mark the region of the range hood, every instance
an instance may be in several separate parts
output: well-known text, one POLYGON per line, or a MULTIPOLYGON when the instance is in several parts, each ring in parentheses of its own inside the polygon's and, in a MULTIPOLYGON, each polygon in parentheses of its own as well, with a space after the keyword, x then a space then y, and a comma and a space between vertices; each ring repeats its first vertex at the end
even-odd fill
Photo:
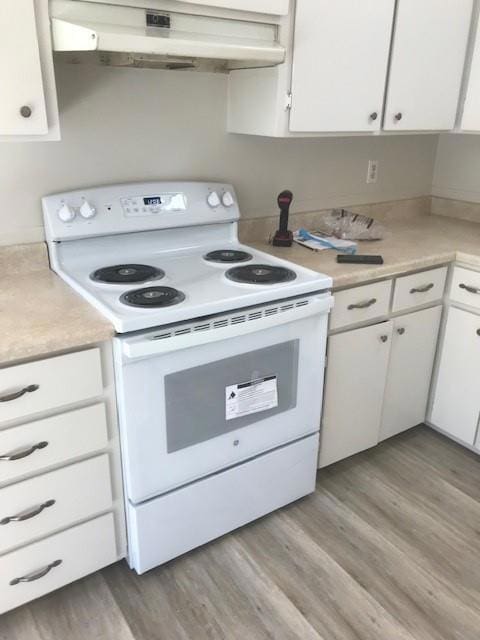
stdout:
POLYGON ((246 68, 278 65, 285 60, 285 49, 278 42, 278 17, 237 11, 228 11, 168 0, 151 0, 149 8, 136 0, 96 2, 89 0, 50 0, 49 6, 52 29, 53 51, 71 54, 70 59, 74 61, 82 61, 81 54, 86 54, 104 64, 116 64, 132 66, 171 68, 209 68, 227 71, 234 68, 246 68), (188 6, 194 6, 194 11, 189 11, 188 6))

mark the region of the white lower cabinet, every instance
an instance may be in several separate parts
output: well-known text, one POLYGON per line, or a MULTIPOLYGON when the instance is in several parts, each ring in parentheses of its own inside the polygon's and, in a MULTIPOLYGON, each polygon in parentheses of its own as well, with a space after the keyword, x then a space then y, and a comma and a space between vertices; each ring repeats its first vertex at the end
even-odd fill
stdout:
POLYGON ((474 445, 477 432, 480 413, 480 317, 467 311, 451 307, 448 314, 438 368, 437 378, 434 390, 430 420, 431 424, 457 439, 469 445, 474 445))
POLYGON ((319 467, 323 467, 375 445, 378 441, 393 324, 390 320, 389 321, 335 335, 329 338, 323 420, 321 425, 319 467))
MULTIPOLYGON (((397 278, 393 289, 397 294, 391 303, 392 280, 340 291, 335 297, 336 309, 330 319, 330 331, 336 331, 347 323, 336 320, 343 315, 348 318, 351 309, 363 308, 369 303, 368 313, 353 316, 357 323, 368 321, 374 303, 381 301, 379 315, 388 320, 330 335, 328 343, 323 414, 320 435, 319 467, 323 467, 372 447, 386 439, 425 421, 442 312, 442 304, 419 310, 415 310, 393 317, 395 301, 401 298, 402 291, 422 286, 428 294, 435 288, 434 297, 441 301, 447 269, 443 268, 397 278)), ((425 298, 418 298, 417 303, 422 303, 425 298)), ((408 304, 413 304, 407 296, 408 304)))
POLYGON ((431 379, 436 349, 442 306, 431 308, 395 318, 393 322, 391 349, 384 400, 382 421, 379 440, 384 440, 425 421, 431 379))
POLYGON ((104 344, 97 347, 1 368, 0 375, 0 614, 97 570, 125 555, 125 537, 119 445, 116 423, 111 345, 104 344))

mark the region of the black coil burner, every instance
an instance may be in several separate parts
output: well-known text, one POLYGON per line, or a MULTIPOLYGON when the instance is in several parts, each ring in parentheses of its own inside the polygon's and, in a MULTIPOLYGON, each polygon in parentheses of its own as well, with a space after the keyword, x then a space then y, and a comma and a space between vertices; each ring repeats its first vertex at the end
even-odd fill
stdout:
POLYGON ((91 274, 91 279, 98 282, 117 284, 140 283, 155 279, 159 279, 165 276, 163 271, 152 266, 139 264, 122 264, 102 268, 95 271, 91 274))
POLYGON ((176 305, 184 300, 185 296, 182 292, 170 287, 154 286, 129 291, 121 295, 120 300, 124 304, 135 307, 150 308, 161 308, 176 305))
POLYGON ((224 249, 226 250, 218 250, 210 252, 204 256, 205 260, 212 262, 225 263, 244 262, 252 259, 252 255, 244 251, 238 250, 224 249))
POLYGON ((226 273, 227 278, 233 281, 241 283, 260 284, 274 284, 292 281, 297 277, 294 271, 283 267, 261 264, 254 264, 250 265, 243 265, 229 269, 226 273))

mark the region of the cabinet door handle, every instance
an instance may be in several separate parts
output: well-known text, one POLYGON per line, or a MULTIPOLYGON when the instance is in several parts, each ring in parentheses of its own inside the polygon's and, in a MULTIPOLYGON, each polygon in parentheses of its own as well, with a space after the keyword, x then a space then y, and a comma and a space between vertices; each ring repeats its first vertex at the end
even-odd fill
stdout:
POLYGON ((38 515, 45 509, 54 505, 56 500, 50 499, 27 512, 13 516, 6 517, 0 520, 0 525, 4 525, 8 524, 12 522, 21 522, 32 518, 38 515))
POLYGON ((29 574, 28 575, 12 579, 9 583, 11 587, 21 583, 26 583, 35 581, 45 576, 54 568, 58 566, 62 563, 61 558, 52 562, 45 567, 29 574))
POLYGON ((407 330, 403 327, 397 329, 397 333, 400 335, 404 335, 406 331, 407 330))
POLYGON ((377 298, 373 298, 363 302, 348 305, 347 309, 350 310, 359 309, 363 309, 367 308, 371 306, 377 302, 377 298))
POLYGON ((480 288, 464 284, 465 283, 460 283, 459 286, 459 288, 463 289, 470 293, 477 294, 479 294, 480 292, 480 288))
POLYGON ((42 441, 26 449, 25 449, 16 453, 10 454, 0 455, 0 461, 12 461, 21 459, 29 456, 37 450, 43 449, 43 448, 47 447, 49 443, 46 441, 42 441))
POLYGON ((399 112, 397 113, 396 113, 394 117, 397 122, 401 121, 403 117, 403 113, 399 112))
POLYGON ((5 395, 0 397, 0 402, 7 402, 15 400, 21 397, 27 393, 33 392, 39 389, 39 385, 33 384, 34 385, 29 385, 20 390, 20 391, 5 395))
POLYGON ((430 283, 425 285, 413 288, 410 290, 410 294, 420 293, 424 293, 429 291, 430 290, 434 287, 434 283, 430 283))
POLYGON ((372 112, 374 113, 371 113, 369 117, 371 121, 376 121, 378 117, 378 113, 376 112, 372 112))
POLYGON ((386 343, 388 340, 388 335, 381 335, 380 338, 381 342, 386 343))

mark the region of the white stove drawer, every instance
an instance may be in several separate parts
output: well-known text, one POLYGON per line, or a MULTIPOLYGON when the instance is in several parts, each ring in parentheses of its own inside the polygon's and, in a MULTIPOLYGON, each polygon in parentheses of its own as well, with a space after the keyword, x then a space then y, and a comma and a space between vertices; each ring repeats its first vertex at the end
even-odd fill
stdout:
POLYGON ((110 513, 47 538, 41 541, 0 557, 0 614, 4 612, 39 597, 116 561, 117 555, 113 513, 110 513))
POLYGON ((102 403, 95 405, 0 431, 0 485, 33 473, 37 473, 54 465, 65 463, 76 458, 100 451, 108 445, 108 437, 105 407, 102 403))
POLYGON ((71 404, 101 395, 103 391, 100 350, 97 348, 87 350, 0 369, 0 424, 26 417, 33 414, 71 404))
POLYGON ((266 514, 314 491, 315 486, 319 436, 316 434, 209 477, 173 492, 137 506, 127 503, 127 515, 130 540, 129 547, 129 564, 140 574, 266 514))
POLYGON ((58 530, 106 511, 112 509, 112 491, 108 455, 104 455, 88 460, 0 489, 0 554, 58 530))

